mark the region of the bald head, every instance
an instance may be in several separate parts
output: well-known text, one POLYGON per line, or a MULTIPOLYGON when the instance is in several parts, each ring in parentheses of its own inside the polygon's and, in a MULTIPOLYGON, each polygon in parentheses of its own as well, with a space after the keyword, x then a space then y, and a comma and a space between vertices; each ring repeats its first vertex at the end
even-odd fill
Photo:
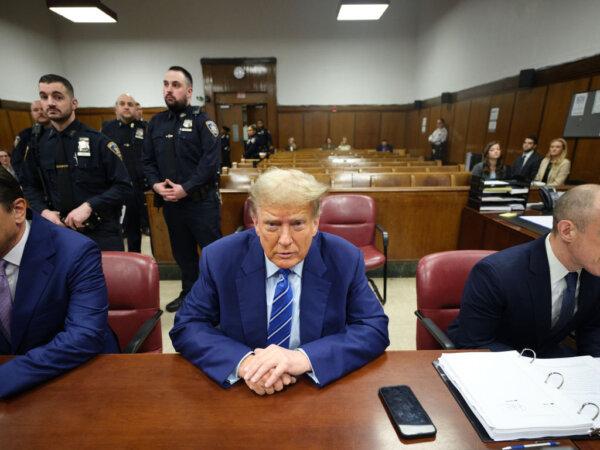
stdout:
POLYGON ((584 230, 591 220, 600 217, 600 185, 590 184, 575 187, 564 193, 558 200, 554 208, 553 217, 553 233, 557 234, 558 225, 561 220, 568 220, 574 223, 578 230, 584 230))
POLYGON ((117 99, 115 105, 115 112, 117 119, 125 123, 129 123, 135 119, 136 109, 136 102, 134 98, 130 95, 126 93, 122 93, 117 99))
POLYGON ((31 103, 30 108, 31 116, 34 123, 38 123, 41 125, 45 126, 49 123, 49 119, 44 114, 41 102, 42 101, 36 100, 31 103))

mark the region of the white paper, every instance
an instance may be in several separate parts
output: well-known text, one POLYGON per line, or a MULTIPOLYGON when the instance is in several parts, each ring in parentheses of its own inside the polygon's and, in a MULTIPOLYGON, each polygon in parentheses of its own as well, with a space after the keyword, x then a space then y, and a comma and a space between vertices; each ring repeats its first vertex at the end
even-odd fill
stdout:
POLYGON ((600 113, 600 90, 596 90, 598 91, 595 91, 595 95, 594 102, 592 108, 591 114, 596 114, 600 113))
POLYGON ((490 120, 488 124, 488 132, 495 132, 497 128, 497 121, 495 120, 490 120))
POLYGON ((527 221, 544 227, 550 229, 552 229, 553 221, 553 216, 549 215, 550 216, 521 216, 520 218, 527 221))
POLYGON ((427 117, 423 117, 422 119, 421 130, 422 133, 426 133, 427 129, 427 117))
POLYGON ((571 111, 571 116, 583 116, 588 96, 587 92, 581 93, 576 94, 573 101, 573 105, 571 111))

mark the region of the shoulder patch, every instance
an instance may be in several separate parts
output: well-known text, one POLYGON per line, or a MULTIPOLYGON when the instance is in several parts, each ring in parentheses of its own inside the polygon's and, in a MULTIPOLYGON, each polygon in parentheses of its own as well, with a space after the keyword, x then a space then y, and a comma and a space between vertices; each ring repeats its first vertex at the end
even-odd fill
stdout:
POLYGON ((207 122, 206 120, 206 125, 209 130, 213 135, 215 137, 217 137, 219 134, 219 130, 215 122, 208 120, 207 122))
POLYGON ((14 143, 13 147, 16 148, 18 145, 21 139, 20 136, 17 135, 14 141, 14 143))
POLYGON ((111 141, 107 145, 108 149, 113 153, 121 160, 123 159, 119 148, 117 144, 111 141))

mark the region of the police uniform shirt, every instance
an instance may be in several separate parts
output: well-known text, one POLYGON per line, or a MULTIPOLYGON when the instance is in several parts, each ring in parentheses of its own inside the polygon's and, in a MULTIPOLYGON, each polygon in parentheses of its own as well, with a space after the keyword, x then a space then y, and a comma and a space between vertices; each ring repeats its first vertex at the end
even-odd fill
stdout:
POLYGON ((247 140, 245 144, 245 148, 244 155, 245 158, 259 158, 259 153, 261 149, 257 135, 254 135, 247 140))
POLYGON ((20 174, 24 156, 34 134, 33 131, 35 126, 37 134, 38 143, 47 129, 41 125, 37 124, 32 127, 22 130, 15 139, 11 156, 11 163, 18 177, 20 177, 20 174))
POLYGON ((188 195, 204 186, 216 184, 221 158, 221 150, 218 126, 196 107, 189 106, 180 112, 165 111, 155 115, 149 123, 144 144, 143 159, 144 173, 150 186, 168 179, 181 185, 188 195))
POLYGON ((261 128, 263 129, 258 129, 256 134, 258 137, 259 141, 267 147, 267 149, 271 147, 272 145, 272 137, 270 133, 267 128, 261 128))
POLYGON ((134 120, 128 124, 116 119, 104 124, 102 132, 118 145, 122 155, 124 163, 133 182, 143 186, 144 182, 144 175, 142 163, 142 156, 144 140, 146 133, 146 125, 140 121, 134 120))
POLYGON ((121 207, 132 193, 131 180, 123 163, 119 147, 103 134, 76 120, 60 133, 53 128, 44 135, 39 147, 39 153, 36 155, 28 150, 24 160, 22 183, 25 196, 35 211, 40 212, 46 209, 55 210, 62 200, 57 185, 58 177, 57 172, 56 151, 62 139, 70 177, 74 208, 85 202, 89 203, 93 211, 101 215, 109 214, 118 216, 121 207), (42 181, 50 198, 45 198, 42 181), (39 165, 40 172, 35 169, 39 165), (39 173, 43 176, 41 182, 39 173))

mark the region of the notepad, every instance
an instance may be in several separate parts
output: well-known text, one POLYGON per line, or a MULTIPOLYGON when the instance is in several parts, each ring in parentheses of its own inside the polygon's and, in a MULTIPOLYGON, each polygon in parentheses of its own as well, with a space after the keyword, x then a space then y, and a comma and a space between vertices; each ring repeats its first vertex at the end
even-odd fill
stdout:
POLYGON ((599 410, 593 405, 600 405, 600 363, 590 357, 581 357, 557 359, 534 359, 522 356, 515 351, 505 352, 482 352, 444 353, 437 362, 449 380, 457 389, 477 419, 492 439, 497 441, 588 435, 600 426, 600 417, 593 418, 599 410))

